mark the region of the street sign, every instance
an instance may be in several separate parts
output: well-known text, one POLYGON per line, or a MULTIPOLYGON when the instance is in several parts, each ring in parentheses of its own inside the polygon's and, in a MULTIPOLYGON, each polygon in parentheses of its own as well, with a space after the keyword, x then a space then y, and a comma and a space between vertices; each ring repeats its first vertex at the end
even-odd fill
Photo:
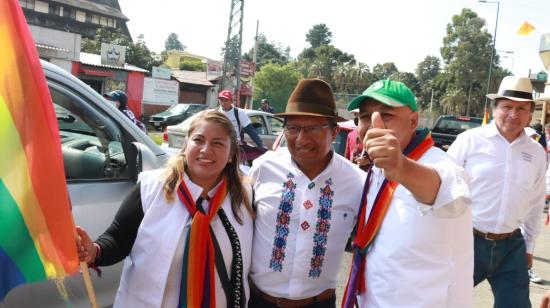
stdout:
POLYGON ((152 70, 152 76, 153 78, 166 79, 171 79, 171 71, 169 68, 157 67, 153 67, 152 70))

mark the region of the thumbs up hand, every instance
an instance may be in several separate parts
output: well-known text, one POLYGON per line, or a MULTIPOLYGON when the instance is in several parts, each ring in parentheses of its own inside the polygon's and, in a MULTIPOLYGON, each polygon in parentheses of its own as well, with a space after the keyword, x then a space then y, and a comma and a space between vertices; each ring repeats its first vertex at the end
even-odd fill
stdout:
POLYGON ((371 118, 371 123, 370 127, 366 133, 363 143, 364 143, 364 147, 375 166, 381 168, 387 180, 399 182, 404 172, 404 168, 403 168, 405 157, 403 156, 401 147, 394 130, 385 128, 386 126, 379 112, 373 112, 371 118))

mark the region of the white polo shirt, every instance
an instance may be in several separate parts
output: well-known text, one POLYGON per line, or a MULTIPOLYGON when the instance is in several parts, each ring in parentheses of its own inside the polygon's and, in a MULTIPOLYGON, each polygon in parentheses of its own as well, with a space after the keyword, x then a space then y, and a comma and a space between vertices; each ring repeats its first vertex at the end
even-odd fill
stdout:
POLYGON ((540 231, 543 222, 541 216, 544 207, 545 189, 546 154, 542 146, 522 132, 520 136, 510 143, 500 134, 494 122, 487 125, 469 130, 459 135, 447 152, 459 165, 464 167, 471 180, 473 220, 473 227, 480 231, 500 234, 511 232, 521 227, 525 238, 527 252, 532 253, 535 241, 540 231))
POLYGON ((250 171, 250 175, 254 191, 254 198, 257 209, 253 246, 252 264, 250 278, 259 289, 272 296, 293 299, 302 299, 312 297, 326 290, 335 288, 346 243, 356 221, 366 173, 339 155, 335 153, 326 169, 313 180, 309 179, 292 160, 287 148, 281 148, 274 152, 268 152, 255 161, 250 171))

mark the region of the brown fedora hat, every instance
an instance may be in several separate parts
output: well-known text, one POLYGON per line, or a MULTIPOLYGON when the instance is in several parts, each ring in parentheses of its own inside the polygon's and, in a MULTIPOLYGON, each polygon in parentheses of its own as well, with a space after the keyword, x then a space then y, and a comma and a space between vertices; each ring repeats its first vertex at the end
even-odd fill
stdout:
POLYGON ((338 118, 334 96, 329 84, 322 80, 318 79, 301 79, 287 101, 285 112, 276 114, 278 116, 314 116, 331 117, 338 118))

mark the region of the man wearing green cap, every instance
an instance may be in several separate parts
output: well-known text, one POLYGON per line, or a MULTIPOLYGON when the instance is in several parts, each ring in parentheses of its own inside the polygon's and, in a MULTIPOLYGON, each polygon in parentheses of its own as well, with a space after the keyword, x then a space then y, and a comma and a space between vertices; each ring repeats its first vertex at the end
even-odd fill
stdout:
POLYGON ((357 299, 361 307, 472 307, 473 245, 471 231, 470 195, 467 177, 463 169, 459 167, 439 149, 434 147, 427 129, 417 129, 418 119, 416 101, 413 92, 401 82, 382 80, 371 85, 364 93, 349 104, 348 110, 359 108, 359 130, 363 135, 364 148, 374 165, 368 172, 367 180, 369 187, 361 205, 356 237, 353 242, 353 266, 344 296, 343 307, 352 307, 357 299))

